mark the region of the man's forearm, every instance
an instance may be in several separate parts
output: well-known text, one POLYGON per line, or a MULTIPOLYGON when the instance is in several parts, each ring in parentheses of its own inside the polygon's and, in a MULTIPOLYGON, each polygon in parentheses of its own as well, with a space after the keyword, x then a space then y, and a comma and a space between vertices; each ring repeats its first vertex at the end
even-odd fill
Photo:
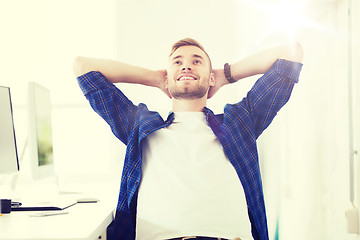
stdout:
POLYGON ((283 59, 296 62, 302 62, 303 56, 303 51, 301 45, 297 43, 293 45, 285 45, 265 50, 248 57, 231 65, 231 74, 233 78, 237 81, 237 80, 255 75, 264 73, 270 69, 272 65, 276 62, 277 59, 283 59))
MULTIPOLYGON (((259 74, 263 74, 267 72, 273 65, 277 59, 283 59, 296 62, 302 62, 303 56, 303 50, 300 44, 297 43, 293 45, 285 45, 265 50, 250 56, 244 59, 232 64, 230 67, 230 72, 231 76, 235 82, 241 79, 259 74)), ((208 96, 210 98, 223 86, 229 84, 224 73, 224 69, 214 69, 213 71, 215 74, 216 79, 216 83, 214 87, 211 87, 208 96)))
POLYGON ((159 71, 154 71, 140 67, 135 66, 125 63, 113 60, 104 59, 100 59, 81 57, 76 57, 74 64, 74 72, 77 77, 91 71, 98 71, 102 73, 110 82, 115 83, 123 82, 124 83, 133 83, 140 84, 148 86, 158 86, 159 81, 164 78, 163 74, 159 71))

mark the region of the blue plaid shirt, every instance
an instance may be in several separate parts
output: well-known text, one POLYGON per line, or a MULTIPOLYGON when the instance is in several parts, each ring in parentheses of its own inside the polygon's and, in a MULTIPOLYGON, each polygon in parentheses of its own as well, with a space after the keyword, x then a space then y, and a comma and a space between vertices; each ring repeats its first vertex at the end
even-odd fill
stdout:
MULTIPOLYGON (((268 126, 281 108, 288 101, 294 85, 298 80, 302 64, 279 59, 271 69, 258 79, 252 88, 239 103, 226 105, 223 114, 216 115, 209 109, 205 107, 203 110, 209 125, 221 143, 227 157, 234 167, 244 188, 252 230, 252 234, 255 240, 268 240, 268 230, 260 169, 256 141, 259 136, 268 126)), ((172 123, 175 115, 171 112, 165 121, 157 112, 149 111, 145 104, 134 105, 115 85, 111 83, 99 72, 93 71, 78 77, 79 84, 90 105, 110 126, 115 136, 127 145, 120 190, 114 225, 113 239, 130 240, 135 239, 137 192, 141 178, 142 151, 141 146, 142 140, 151 133, 172 123)))

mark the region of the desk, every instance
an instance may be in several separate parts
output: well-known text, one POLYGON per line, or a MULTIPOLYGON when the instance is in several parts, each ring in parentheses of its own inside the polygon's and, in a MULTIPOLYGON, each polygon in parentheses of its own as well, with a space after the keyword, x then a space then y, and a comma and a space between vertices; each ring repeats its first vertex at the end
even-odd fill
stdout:
POLYGON ((0 216, 0 239, 3 240, 87 240, 106 239, 106 227, 112 222, 113 218, 114 202, 105 199, 95 203, 79 203, 65 210, 68 214, 43 217, 33 217, 29 216, 32 212, 13 212, 0 216))

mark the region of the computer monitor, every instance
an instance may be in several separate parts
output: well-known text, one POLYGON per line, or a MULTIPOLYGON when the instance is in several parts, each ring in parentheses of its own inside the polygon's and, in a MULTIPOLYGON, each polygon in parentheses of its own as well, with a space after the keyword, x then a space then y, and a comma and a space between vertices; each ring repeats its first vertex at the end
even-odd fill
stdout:
POLYGON ((10 88, 0 86, 0 174, 9 174, 16 173, 19 169, 19 165, 17 151, 15 132, 13 117, 12 103, 11 101, 10 88))
POLYGON ((28 127, 29 131, 28 142, 32 174, 34 179, 38 180, 56 176, 55 175, 54 170, 53 145, 51 115, 51 108, 50 93, 48 89, 34 82, 29 82, 28 87, 28 127))

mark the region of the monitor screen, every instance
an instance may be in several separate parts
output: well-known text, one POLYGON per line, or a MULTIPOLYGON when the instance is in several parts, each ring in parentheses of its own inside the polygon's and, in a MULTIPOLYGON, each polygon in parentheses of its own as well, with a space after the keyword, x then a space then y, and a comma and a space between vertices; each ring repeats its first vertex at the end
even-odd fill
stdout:
POLYGON ((6 87, 0 87, 0 147, 0 174, 10 174, 19 171, 19 165, 17 151, 15 132, 13 118, 12 104, 11 101, 10 88, 6 87))
POLYGON ((54 175, 53 143, 52 135, 51 110, 50 93, 48 89, 34 82, 29 82, 29 92, 28 111, 29 119, 28 123, 29 133, 29 138, 30 160, 32 168, 33 177, 36 179, 46 178, 54 175))

